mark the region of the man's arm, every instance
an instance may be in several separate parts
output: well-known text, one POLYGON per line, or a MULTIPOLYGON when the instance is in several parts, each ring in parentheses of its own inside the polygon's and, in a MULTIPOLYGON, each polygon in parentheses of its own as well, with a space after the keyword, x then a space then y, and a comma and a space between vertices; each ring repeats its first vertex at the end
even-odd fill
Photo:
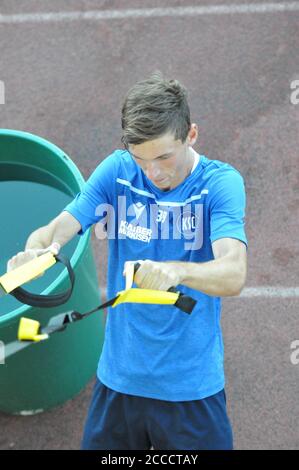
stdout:
POLYGON ((59 243, 60 247, 61 247, 67 243, 81 230, 81 226, 78 220, 74 217, 67 211, 63 211, 47 225, 40 228, 31 233, 26 242, 25 249, 47 248, 49 246, 53 243, 59 243))
POLYGON ((246 245, 239 240, 230 238, 221 238, 212 243, 213 254, 215 259, 211 261, 203 263, 178 263, 177 268, 182 270, 181 284, 200 291, 212 296, 236 296, 240 294, 246 282, 247 270, 247 256, 246 245))
POLYGON ((57 254, 61 247, 71 240, 82 227, 76 218, 66 211, 63 211, 47 225, 39 228, 30 234, 25 245, 24 251, 18 253, 7 261, 7 271, 10 271, 33 259, 49 249, 57 254))
POLYGON ((155 262, 150 260, 140 261, 141 265, 134 277, 134 280, 139 287, 149 289, 168 290, 170 286, 175 286, 179 284, 185 285, 193 289, 198 290, 212 296, 238 296, 245 284, 247 271, 247 260, 246 245, 239 240, 230 238, 221 238, 212 243, 213 254, 215 259, 204 263, 196 262, 178 262, 174 261, 164 262, 155 262))

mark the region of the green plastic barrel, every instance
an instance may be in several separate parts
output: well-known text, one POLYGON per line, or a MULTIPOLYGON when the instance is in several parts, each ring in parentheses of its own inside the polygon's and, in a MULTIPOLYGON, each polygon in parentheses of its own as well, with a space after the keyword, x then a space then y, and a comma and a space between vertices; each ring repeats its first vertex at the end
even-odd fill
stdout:
MULTIPOLYGON (((7 262, 13 255, 24 249, 27 238, 36 229, 47 224, 63 210, 82 188, 85 180, 73 161, 60 149, 43 138, 24 132, 0 128, 0 212, 1 216, 0 229, 0 276, 5 274, 7 262)), ((98 311, 79 322, 70 324, 66 330, 54 334, 48 340, 34 344, 2 361, 0 365, 0 411, 11 414, 26 415, 38 413, 62 404, 80 392, 95 374, 103 343, 105 323, 103 311, 98 311)), ((42 328, 47 325, 52 316, 72 310, 83 313, 100 305, 101 300, 95 263, 92 250, 90 229, 82 236, 77 235, 61 249, 61 253, 69 258, 75 275, 75 283, 71 297, 66 303, 58 307, 38 308, 23 304, 9 294, 0 298, 0 347, 4 347, 16 339, 20 317, 25 317, 39 321, 42 328)), ((67 270, 62 264, 56 263, 53 267, 49 268, 43 276, 21 286, 31 293, 49 295, 67 291, 70 286, 70 281, 67 270)))

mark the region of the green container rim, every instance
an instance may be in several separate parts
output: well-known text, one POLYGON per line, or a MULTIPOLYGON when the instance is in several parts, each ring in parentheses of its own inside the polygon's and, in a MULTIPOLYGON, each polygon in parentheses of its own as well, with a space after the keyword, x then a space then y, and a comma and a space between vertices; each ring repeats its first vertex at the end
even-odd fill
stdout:
MULTIPOLYGON (((68 167, 69 171, 73 174, 78 185, 78 192, 81 190, 85 182, 84 178, 80 171, 75 164, 65 152, 57 146, 44 138, 28 132, 10 129, 6 129, 0 128, 0 136, 14 136, 14 137, 27 140, 32 141, 46 148, 56 155, 68 167)), ((91 227, 80 237, 80 239, 71 258, 71 263, 74 270, 81 258, 83 253, 89 242, 91 227)), ((14 320, 19 316, 23 315, 28 311, 34 308, 28 305, 23 305, 18 308, 6 314, 0 315, 0 324, 4 324, 12 320, 14 320)), ((49 295, 68 277, 68 273, 65 268, 50 285, 39 294, 42 295, 49 295)))

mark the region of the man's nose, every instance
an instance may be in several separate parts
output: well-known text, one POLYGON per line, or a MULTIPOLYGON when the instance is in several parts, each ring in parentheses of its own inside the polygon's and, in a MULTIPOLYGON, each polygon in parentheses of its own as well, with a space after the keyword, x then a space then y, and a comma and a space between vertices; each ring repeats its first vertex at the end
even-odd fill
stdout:
POLYGON ((147 162, 146 169, 147 177, 150 179, 156 179, 158 176, 159 178, 159 170, 156 163, 154 162, 147 162))

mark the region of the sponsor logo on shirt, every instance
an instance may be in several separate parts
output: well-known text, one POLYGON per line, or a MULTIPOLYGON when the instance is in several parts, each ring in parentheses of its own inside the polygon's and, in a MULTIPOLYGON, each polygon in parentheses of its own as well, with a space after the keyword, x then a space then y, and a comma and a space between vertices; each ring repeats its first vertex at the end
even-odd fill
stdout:
POLYGON ((126 196, 119 196, 118 200, 117 215, 115 207, 105 204, 97 207, 96 215, 107 215, 96 225, 96 234, 98 238, 115 238, 116 236, 120 239, 128 238, 146 243, 156 239, 167 240, 172 240, 185 239, 185 249, 192 250, 201 248, 203 243, 203 204, 194 202, 183 205, 163 206, 163 208, 158 204, 148 204, 146 205, 139 201, 127 205, 126 196))
POLYGON ((140 202, 139 202, 135 204, 133 202, 133 206, 136 216, 136 217, 138 220, 140 216, 144 210, 146 206, 144 205, 140 202))
POLYGON ((143 242, 147 243, 151 241, 152 234, 152 230, 145 227, 140 226, 136 226, 126 221, 122 220, 120 224, 119 230, 118 233, 127 237, 131 239, 139 240, 143 242))

